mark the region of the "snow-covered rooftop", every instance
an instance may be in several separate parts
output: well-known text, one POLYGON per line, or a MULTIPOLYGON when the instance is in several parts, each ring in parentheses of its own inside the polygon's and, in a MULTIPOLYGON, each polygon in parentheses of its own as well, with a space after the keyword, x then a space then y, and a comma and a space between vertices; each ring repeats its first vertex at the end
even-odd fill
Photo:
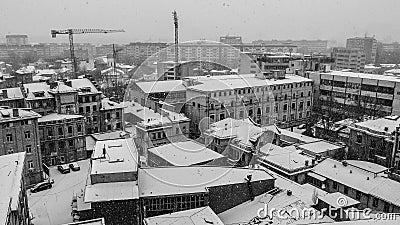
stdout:
POLYGON ((385 116, 387 117, 380 118, 373 120, 368 120, 366 121, 353 124, 350 127, 350 129, 359 129, 367 131, 371 133, 373 133, 381 135, 390 135, 395 131, 396 127, 400 125, 400 117, 398 116, 385 116))
POLYGON ((85 78, 80 78, 82 79, 72 79, 67 81, 72 83, 71 84, 72 88, 73 88, 79 91, 78 93, 81 94, 94 93, 94 94, 101 93, 101 92, 97 90, 97 89, 94 85, 89 79, 85 78), (85 90, 88 89, 88 91, 85 90))
POLYGON ((166 92, 181 91, 185 91, 186 89, 184 85, 182 80, 169 80, 167 81, 161 81, 141 82, 137 82, 136 85, 145 93, 155 93, 166 92))
POLYGON ((316 141, 318 142, 314 142, 301 145, 297 146, 300 148, 317 154, 334 150, 336 150, 344 147, 340 146, 337 145, 333 144, 332 144, 326 141, 316 141))
POLYGON ((120 182, 102 183, 98 183, 91 185, 87 185, 85 190, 84 201, 85 203, 92 202, 96 202, 113 201, 131 199, 138 199, 138 188, 137 181, 130 181, 126 182, 120 182))
POLYGON ((39 82, 41 83, 31 83, 23 84, 25 91, 27 94, 26 100, 30 100, 45 99, 49 98, 53 98, 53 96, 49 93, 50 89, 50 85, 44 82, 39 82))
POLYGON ((212 161, 212 160, 224 157, 224 156, 208 148, 203 145, 196 142, 189 140, 191 141, 177 142, 168 144, 148 149, 148 151, 162 158, 167 161, 173 165, 178 166, 188 166, 193 165, 204 162, 212 161))
POLYGON ((136 147, 132 140, 133 139, 117 139, 111 140, 97 141, 95 147, 92 158, 92 163, 91 174, 105 174, 112 173, 133 172, 137 171, 137 165, 138 159, 136 147), (105 149, 105 156, 103 154, 105 149))
POLYGON ((358 73, 354 72, 338 71, 332 71, 328 72, 321 72, 321 74, 326 75, 338 76, 349 77, 365 79, 380 80, 382 80, 394 82, 400 82, 400 78, 394 76, 382 75, 376 74, 358 73))
POLYGON ((220 219, 208 205, 207 207, 203 207, 182 211, 162 215, 153 217, 146 218, 145 220, 147 225, 159 225, 163 224, 178 225, 205 225, 209 224, 218 225, 224 225, 220 219))
POLYGON ((20 99, 22 99, 24 98, 23 94, 21 90, 21 88, 17 87, 14 88, 0 89, 0 96, 1 94, 0 100, 20 99), (5 97, 3 94, 3 93, 5 90, 7 94, 5 97))
POLYGON ((289 130, 284 129, 280 129, 281 135, 282 133, 281 140, 286 140, 287 138, 291 139, 295 139, 300 142, 303 143, 309 143, 319 141, 322 139, 319 139, 311 137, 304 135, 289 131, 289 130))
POLYGON ((25 159, 25 152, 20 152, 22 153, 18 153, 0 156, 0 188, 1 192, 0 197, 0 224, 6 224, 8 215, 10 210, 17 210, 19 203, 19 194, 21 190, 24 163, 25 159))
POLYGON ((41 115, 35 112, 30 110, 18 109, 4 108, 0 106, 0 121, 2 122, 12 120, 18 120, 32 118, 39 118, 40 120, 41 115), (12 110, 16 110, 18 114, 19 115, 14 116, 14 111, 12 110))
POLYGON ((313 168, 313 172, 327 178, 335 181, 362 192, 376 197, 400 207, 400 192, 397 190, 400 190, 400 183, 396 181, 392 180, 381 174, 375 174, 366 170, 359 168, 348 163, 344 165, 344 163, 328 158, 318 164, 313 168))
POLYGON ((122 104, 117 103, 112 101, 107 98, 103 98, 105 99, 102 99, 101 104, 102 102, 102 108, 99 110, 108 110, 119 109, 124 108, 124 105, 122 104))
POLYGON ((270 180, 275 178, 263 170, 239 168, 221 167, 203 167, 192 166, 188 167, 175 167, 153 168, 147 168, 139 169, 138 179, 139 181, 139 197, 168 195, 190 193, 206 192, 206 188, 216 186, 247 182, 245 179, 250 173, 252 176, 252 181, 270 180))
POLYGON ((333 192, 335 193, 330 193, 323 196, 319 196, 318 198, 331 206, 335 207, 336 208, 344 208, 354 206, 360 203, 360 202, 343 194, 339 192, 333 192), (346 201, 342 202, 347 204, 343 205, 339 205, 338 202, 339 199, 345 199, 346 201))
POLYGON ((38 121, 40 124, 40 122, 57 121, 63 120, 76 119, 80 119, 84 117, 81 115, 64 114, 52 113, 47 115, 40 117, 38 121))

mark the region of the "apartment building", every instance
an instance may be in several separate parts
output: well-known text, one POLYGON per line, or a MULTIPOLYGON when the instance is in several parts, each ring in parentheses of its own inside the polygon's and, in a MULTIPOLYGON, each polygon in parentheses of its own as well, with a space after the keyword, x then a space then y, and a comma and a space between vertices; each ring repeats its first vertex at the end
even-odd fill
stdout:
POLYGON ((85 136, 86 138, 85 127, 85 120, 83 115, 76 115, 52 113, 41 117, 39 120, 39 130, 42 161, 47 165, 51 166, 73 162, 87 158, 85 136))
POLYGON ((374 116, 387 115, 400 115, 400 82, 396 77, 390 76, 371 74, 349 72, 337 71, 331 71, 325 72, 311 72, 307 75, 314 83, 315 94, 314 99, 320 102, 324 110, 327 107, 332 107, 335 111, 350 115, 358 114, 362 114, 374 116))
POLYGON ((359 209, 363 209, 368 208, 374 211, 392 213, 400 213, 400 196, 398 191, 400 188, 400 183, 387 177, 384 173, 388 168, 369 162, 354 160, 347 160, 341 162, 328 158, 316 165, 308 175, 308 182, 313 185, 329 193, 339 192, 355 200, 359 201, 359 209))
POLYGON ((42 116, 32 111, 14 108, 10 109, 0 108, 0 125, 2 128, 0 131, 1 142, 3 143, 0 148, 0 155, 4 155, 22 152, 26 152, 25 161, 24 178, 25 176, 26 185, 32 185, 42 181, 43 180, 41 152, 39 147, 38 120, 42 116))
POLYGON ((272 45, 275 44, 275 45, 282 44, 280 45, 288 44, 292 45, 297 46, 297 52, 299 52, 305 54, 319 53, 323 53, 327 51, 327 47, 328 41, 326 40, 269 40, 271 41, 263 40, 257 40, 259 41, 254 41, 251 43, 258 44, 272 45))
POLYGON ((12 108, 22 108, 25 106, 25 102, 23 92, 20 87, 18 87, 14 88, 0 89, 0 106, 6 106, 12 108))
POLYGON ((332 56, 335 60, 334 67, 337 70, 349 70, 353 72, 364 72, 364 68, 366 63, 366 60, 364 51, 359 49, 343 48, 333 48, 332 56))
MULTIPOLYGON (((109 100, 109 99, 105 98, 101 100, 100 117, 100 131, 103 132, 111 132, 120 130, 124 130, 124 126, 123 113, 124 108, 123 104, 120 104, 109 100)), ((97 133, 97 130, 94 130, 95 133, 97 133)))
POLYGON ((1 208, 0 213, 0 224, 5 225, 27 225, 31 224, 29 211, 28 200, 24 178, 26 168, 24 166, 26 162, 25 156, 26 152, 14 153, 16 154, 4 155, 0 156, 0 181, 0 189, 2 193, 0 196, 0 204, 1 208))
POLYGON ((242 39, 242 37, 240 36, 233 36, 225 35, 227 36, 222 36, 219 41, 222 43, 230 45, 234 45, 243 44, 242 39))
POLYGON ((396 172, 400 169, 398 161, 399 161, 398 148, 395 153, 393 147, 396 129, 400 124, 400 116, 387 116, 382 118, 374 119, 352 124, 348 128, 350 129, 349 142, 349 149, 348 158, 369 161, 389 168, 393 167, 396 172))
POLYGON ((364 36, 366 37, 360 37, 348 38, 346 42, 346 48, 354 49, 358 49, 359 50, 364 51, 366 64, 375 63, 376 59, 377 47, 377 41, 374 37, 370 37, 364 36))
MULTIPOLYGON (((262 125, 267 125, 275 123, 280 127, 292 127, 304 123, 310 117, 313 97, 312 95, 313 91, 312 80, 296 75, 285 75, 284 71, 273 71, 273 74, 252 74, 226 75, 210 77, 190 77, 186 82, 187 89, 186 94, 186 114, 191 120, 195 128, 199 126, 201 121, 205 122, 206 128, 209 122, 202 120, 207 117, 211 123, 219 121, 228 118, 242 119, 249 118, 255 122, 262 125)), ((193 130, 193 132, 201 132, 198 130, 193 130)))
POLYGON ((16 34, 12 35, 6 35, 6 44, 9 45, 27 45, 28 43, 28 35, 19 35, 16 34))

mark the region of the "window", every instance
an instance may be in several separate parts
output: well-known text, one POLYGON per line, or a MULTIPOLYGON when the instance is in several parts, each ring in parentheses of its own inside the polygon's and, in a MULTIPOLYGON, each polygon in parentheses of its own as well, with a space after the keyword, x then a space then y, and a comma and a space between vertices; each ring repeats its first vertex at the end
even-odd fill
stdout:
POLYGON ((74 148, 74 140, 70 140, 69 139, 68 144, 70 148, 74 148))
POLYGON ((302 119, 302 113, 300 111, 298 118, 301 119, 302 119))
POLYGON ((220 115, 220 120, 221 120, 225 119, 225 115, 226 114, 222 113, 220 115))
POLYGON ((28 160, 28 165, 29 169, 33 169, 34 168, 34 164, 32 160, 30 160, 29 162, 28 160))
POLYGON ((8 150, 8 154, 13 154, 14 152, 12 148, 8 150))
POLYGON ((48 128, 47 132, 49 137, 52 137, 53 136, 53 132, 52 128, 48 128))
POLYGON ((119 129, 121 128, 121 123, 116 123, 116 128, 119 129))
POLYGON ((116 114, 116 118, 119 119, 120 117, 120 112, 117 111, 116 114))
POLYGON ((12 142, 13 141, 12 134, 7 134, 6 137, 7 142, 12 142))
POLYGON ((79 107, 79 113, 82 114, 84 113, 84 111, 83 107, 79 107))
POLYGON ((307 107, 311 106, 311 101, 307 101, 307 107))
POLYGON ((285 115, 283 115, 283 121, 285 122, 287 120, 287 116, 285 115))
POLYGON ((356 199, 359 200, 361 199, 361 192, 357 190, 356 193, 356 199))
POLYGON ((179 134, 180 133, 179 128, 176 128, 176 134, 179 134))
POLYGON ((93 112, 97 111, 97 106, 95 104, 93 107, 93 112))
POLYGON ((93 116, 93 122, 97 122, 97 116, 93 116))
POLYGON ((86 113, 90 113, 91 109, 90 111, 90 106, 86 106, 86 113))
POLYGON ((311 91, 308 91, 308 95, 310 98, 311 94, 311 91))
POLYGON ((348 194, 348 187, 346 186, 344 186, 344 194, 348 195, 346 194, 348 194))
POLYGON ((303 92, 301 92, 300 95, 300 97, 303 97, 303 92))
POLYGON ((82 132, 82 125, 78 124, 77 126, 77 130, 78 132, 82 132))
POLYGON ((292 103, 292 109, 295 109, 296 107, 296 103, 292 103))
POLYGON ((253 116, 253 110, 251 109, 248 110, 248 115, 249 117, 253 116))
POLYGON ((239 113, 239 117, 241 120, 244 116, 244 111, 242 109, 239 113))
POLYGON ((378 200, 379 202, 378 198, 374 198, 373 201, 373 205, 374 207, 378 207, 378 200))
POLYGON ((288 107, 289 106, 285 103, 283 107, 283 111, 287 111, 288 107))
POLYGON ((106 117, 109 121, 111 119, 111 115, 112 114, 108 113, 107 112, 106 117))
POLYGON ((384 212, 389 212, 389 203, 385 202, 384 205, 384 212))
POLYGON ((376 141, 372 140, 370 142, 370 148, 376 148, 376 141))
POLYGON ((26 148, 26 153, 32 153, 31 145, 27 145, 26 148))
POLYGON ((60 157, 60 162, 63 163, 65 162, 65 157, 63 156, 60 157))
POLYGON ((92 101, 95 102, 96 100, 96 96, 92 96, 92 101))
POLYGON ((212 114, 210 116, 211 121, 213 122, 215 120, 215 116, 216 115, 212 114))
POLYGON ((361 134, 357 134, 356 141, 358 143, 362 143, 362 135, 361 134))
POLYGON ((63 135, 63 128, 62 127, 58 127, 58 133, 59 135, 63 135))
POLYGON ((332 184, 333 189, 337 190, 338 189, 338 185, 336 181, 332 181, 333 186, 332 184))
POLYGON ((31 138, 31 134, 30 131, 25 131, 27 132, 24 132, 25 139, 30 139, 31 138))
POLYGON ((112 129, 111 125, 107 125, 107 130, 111 130, 112 129))
POLYGON ((69 134, 73 133, 73 127, 72 126, 68 126, 68 132, 69 134))

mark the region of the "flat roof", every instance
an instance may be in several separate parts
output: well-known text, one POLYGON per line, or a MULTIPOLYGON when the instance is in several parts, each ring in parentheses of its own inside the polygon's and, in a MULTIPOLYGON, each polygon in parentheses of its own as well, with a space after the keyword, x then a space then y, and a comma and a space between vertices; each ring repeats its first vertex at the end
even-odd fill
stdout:
POLYGON ((131 181, 127 182, 121 182, 101 183, 97 183, 92 185, 88 184, 85 188, 84 201, 85 203, 92 202, 98 202, 113 201, 131 199, 138 199, 138 188, 137 181, 131 181))
POLYGON ((137 165, 138 159, 136 147, 132 139, 117 139, 111 140, 97 141, 95 147, 92 158, 92 163, 91 174, 105 174, 110 173, 129 172, 133 172, 137 171, 137 165), (101 158, 103 155, 103 150, 105 146, 106 152, 105 158, 101 158))
POLYGON ((396 127, 400 125, 400 117, 398 116, 387 116, 385 117, 372 120, 366 120, 366 121, 353 124, 349 127, 352 129, 356 128, 361 129, 372 132, 375 132, 382 135, 390 135, 395 131, 396 127))
POLYGON ((20 152, 22 153, 17 153, 0 156, 0 180, 1 178, 0 187, 0 224, 8 224, 6 223, 8 216, 9 210, 16 210, 19 204, 19 194, 21 190, 21 182, 23 174, 23 170, 25 159, 25 152, 20 152))
POLYGON ((139 169, 138 179, 139 183, 139 196, 142 197, 152 196, 171 195, 189 193, 206 192, 207 187, 219 186, 246 182, 245 178, 249 175, 252 175, 252 181, 271 180, 276 179, 264 170, 226 167, 212 167, 190 166, 188 167, 174 167, 152 168, 145 168, 139 169))
POLYGON ((371 172, 359 168, 347 163, 347 166, 343 165, 343 163, 329 158, 327 158, 315 166, 312 171, 317 174, 332 180, 336 181, 354 189, 358 190, 366 194, 370 194, 371 195, 398 206, 400 206, 400 192, 397 190, 400 190, 400 183, 396 181, 392 180, 381 174, 375 174, 371 172))
POLYGON ((305 144, 297 146, 300 148, 308 151, 313 152, 317 154, 329 151, 339 149, 344 147, 336 145, 335 145, 323 140, 321 141, 319 141, 305 144))
POLYGON ((384 171, 388 170, 388 168, 381 165, 366 161, 356 160, 346 160, 347 163, 355 167, 357 167, 364 170, 374 173, 380 173, 384 171))
POLYGON ((199 143, 189 140, 190 141, 178 142, 172 143, 152 148, 148 149, 148 151, 162 158, 167 161, 173 165, 178 166, 188 166, 193 165, 204 162, 211 161, 215 159, 226 157, 210 149, 199 143))
POLYGON ((205 206, 207 207, 203 207, 187 210, 181 211, 148 218, 145 219, 147 225, 159 225, 163 224, 178 225, 205 225, 209 224, 218 225, 224 225, 220 219, 209 206, 205 206))
POLYGON ((187 87, 187 89, 201 91, 205 92, 209 92, 221 90, 229 90, 245 88, 258 87, 287 84, 306 82, 312 82, 312 80, 307 78, 296 75, 292 75, 286 74, 284 79, 269 79, 259 78, 255 77, 255 74, 242 74, 238 75, 230 75, 212 76, 190 77, 190 79, 198 80, 201 83, 199 84, 187 87))
POLYGON ((4 108, 0 106, 0 122, 4 122, 11 121, 27 119, 32 118, 41 118, 41 115, 31 110, 18 109, 14 108, 15 109, 9 108, 4 108), (18 116, 14 116, 13 114, 13 110, 17 110, 18 114, 18 116))
POLYGON ((400 82, 400 77, 384 75, 374 74, 360 73, 354 72, 336 71, 332 71, 328 72, 320 72, 320 74, 337 76, 350 77, 365 79, 380 80, 382 80, 394 82, 400 82))
POLYGON ((81 115, 64 114, 52 113, 41 117, 38 121, 39 123, 41 122, 56 121, 72 119, 76 119, 85 118, 81 115))
POLYGON ((17 87, 16 88, 12 88, 0 89, 0 94, 2 97, 1 96, 0 101, 2 100, 17 99, 22 99, 24 98, 23 94, 21 90, 21 88, 17 87), (7 94, 7 97, 3 96, 2 94, 5 90, 7 94))
POLYGON ((101 100, 102 106, 103 107, 99 109, 101 110, 105 110, 120 109, 124 108, 124 105, 119 103, 114 102, 108 99, 109 98, 105 98, 101 100))
POLYGON ((287 148, 283 148, 273 144, 269 143, 264 146, 260 148, 260 154, 259 159, 261 162, 271 166, 276 166, 281 167, 289 171, 293 171, 293 172, 297 171, 301 169, 309 169, 312 165, 312 158, 302 154, 298 153, 297 151, 293 151, 287 148), (309 164, 306 166, 306 162, 309 164))
POLYGON ((335 207, 336 208, 344 208, 354 206, 360 203, 360 202, 343 194, 339 192, 335 192, 333 193, 329 193, 323 196, 318 196, 318 198, 331 206, 335 207), (343 200, 343 202, 339 202, 339 198, 343 200))
POLYGON ((85 93, 87 92, 82 92, 82 88, 88 88, 90 89, 89 93, 98 94, 96 93, 101 93, 101 92, 97 90, 97 89, 94 85, 89 79, 85 78, 82 78, 78 79, 73 79, 67 80, 71 82, 72 89, 73 88, 77 90, 81 93, 85 93))
POLYGON ((145 93, 157 93, 164 92, 181 91, 185 91, 186 89, 184 85, 182 80, 168 80, 166 81, 160 81, 140 82, 136 82, 136 85, 145 93))
POLYGON ((284 140, 285 140, 285 136, 295 139, 296 139, 302 142, 306 143, 310 143, 322 140, 320 139, 311 137, 304 135, 289 131, 289 130, 284 129, 280 129, 281 135, 282 133, 281 139, 284 140))

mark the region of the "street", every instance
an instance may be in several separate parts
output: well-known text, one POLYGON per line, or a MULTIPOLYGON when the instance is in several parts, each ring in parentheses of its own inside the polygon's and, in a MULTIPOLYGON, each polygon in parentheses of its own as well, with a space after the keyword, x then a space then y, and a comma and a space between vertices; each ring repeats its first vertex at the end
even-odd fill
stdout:
POLYGON ((50 180, 53 179, 54 181, 53 187, 50 189, 35 193, 31 193, 27 191, 29 202, 29 207, 30 213, 33 217, 32 224, 39 225, 57 225, 72 222, 71 209, 71 204, 73 193, 83 194, 89 168, 89 160, 78 161, 81 168, 80 171, 72 171, 66 174, 61 174, 57 169, 57 167, 50 167, 50 180))

